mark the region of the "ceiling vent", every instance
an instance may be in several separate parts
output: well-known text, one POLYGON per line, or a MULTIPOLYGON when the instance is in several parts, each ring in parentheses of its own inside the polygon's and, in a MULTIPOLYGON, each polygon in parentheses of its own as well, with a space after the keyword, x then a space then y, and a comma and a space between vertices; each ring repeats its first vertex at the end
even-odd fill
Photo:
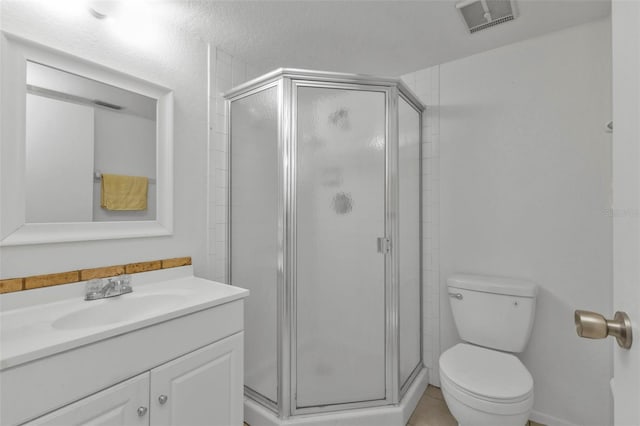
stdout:
POLYGON ((466 0, 455 5, 460 13, 470 32, 473 33, 515 19, 516 15, 515 10, 515 5, 513 0, 466 0))

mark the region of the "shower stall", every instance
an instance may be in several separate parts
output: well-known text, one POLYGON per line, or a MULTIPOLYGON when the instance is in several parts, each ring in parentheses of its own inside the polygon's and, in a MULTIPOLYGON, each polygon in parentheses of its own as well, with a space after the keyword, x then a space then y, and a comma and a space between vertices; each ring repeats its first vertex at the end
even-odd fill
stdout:
POLYGON ((303 416, 332 413, 318 418, 330 423, 347 414, 354 423, 360 415, 369 425, 376 415, 383 424, 399 424, 406 420, 426 385, 426 371, 422 365, 421 146, 421 121, 423 105, 400 80, 394 79, 290 69, 280 69, 231 90, 226 96, 229 110, 229 266, 229 283, 251 290, 245 310, 245 388, 247 421, 259 424, 294 423, 303 416))

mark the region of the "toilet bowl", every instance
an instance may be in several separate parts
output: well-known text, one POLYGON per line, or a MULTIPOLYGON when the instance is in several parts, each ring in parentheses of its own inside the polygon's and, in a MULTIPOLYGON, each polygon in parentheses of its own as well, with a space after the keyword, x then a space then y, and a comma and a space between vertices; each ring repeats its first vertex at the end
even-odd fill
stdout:
POLYGON ((444 352, 440 359, 440 370, 441 388, 450 411, 461 426, 474 426, 478 425, 495 426, 522 426, 526 424, 534 402, 532 377, 522 363, 513 355, 468 344, 461 343, 444 352))
POLYGON ((439 359, 441 388, 450 411, 461 426, 524 426, 528 420, 534 401, 534 385, 532 376, 523 364, 513 353, 522 352, 528 342, 533 325, 537 286, 531 282, 508 278, 471 275, 454 275, 447 280, 453 316, 459 334, 464 343, 457 344, 444 352, 439 359))

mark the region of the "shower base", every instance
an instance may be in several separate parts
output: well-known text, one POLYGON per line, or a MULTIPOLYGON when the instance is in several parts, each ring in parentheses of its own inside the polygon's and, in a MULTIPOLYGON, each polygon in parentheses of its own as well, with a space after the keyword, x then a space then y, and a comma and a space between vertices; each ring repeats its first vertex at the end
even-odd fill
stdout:
POLYGON ((246 397, 244 401, 244 410, 245 422, 252 426, 292 426, 296 425, 317 426, 405 426, 428 385, 428 368, 423 368, 418 374, 398 405, 387 405, 376 407, 329 412, 314 414, 293 416, 286 419, 280 419, 271 411, 260 404, 246 397))

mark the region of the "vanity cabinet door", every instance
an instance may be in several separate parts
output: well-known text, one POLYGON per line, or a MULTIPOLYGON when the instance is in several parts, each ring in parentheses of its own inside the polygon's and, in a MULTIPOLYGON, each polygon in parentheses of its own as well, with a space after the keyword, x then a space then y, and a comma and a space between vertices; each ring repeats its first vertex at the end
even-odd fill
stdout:
POLYGON ((81 426, 85 425, 98 426, 148 426, 150 416, 148 412, 149 402, 149 373, 145 373, 108 388, 91 396, 87 397, 28 423, 22 426, 65 426, 74 425, 81 426))
POLYGON ((151 370, 151 426, 222 426, 243 425, 243 333, 240 332, 151 370))

